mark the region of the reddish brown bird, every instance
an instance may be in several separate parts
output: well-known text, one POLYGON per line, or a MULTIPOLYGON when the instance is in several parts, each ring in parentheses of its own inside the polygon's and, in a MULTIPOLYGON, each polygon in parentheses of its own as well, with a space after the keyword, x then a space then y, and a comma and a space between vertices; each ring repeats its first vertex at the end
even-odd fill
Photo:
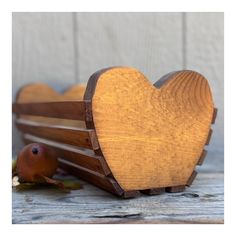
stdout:
POLYGON ((52 149, 42 144, 36 143, 32 143, 30 144, 25 146, 20 152, 17 159, 17 173, 19 177, 19 181, 22 182, 34 182, 38 183, 45 182, 45 178, 43 177, 52 177, 55 173, 58 166, 57 155, 57 153, 52 149))

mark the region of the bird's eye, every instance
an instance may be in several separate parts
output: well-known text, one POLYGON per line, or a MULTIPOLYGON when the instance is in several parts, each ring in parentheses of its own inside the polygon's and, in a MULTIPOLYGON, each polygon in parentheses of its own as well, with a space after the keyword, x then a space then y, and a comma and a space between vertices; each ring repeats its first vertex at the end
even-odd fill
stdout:
POLYGON ((32 149, 32 153, 36 155, 36 153, 37 155, 39 151, 38 148, 34 147, 32 149))

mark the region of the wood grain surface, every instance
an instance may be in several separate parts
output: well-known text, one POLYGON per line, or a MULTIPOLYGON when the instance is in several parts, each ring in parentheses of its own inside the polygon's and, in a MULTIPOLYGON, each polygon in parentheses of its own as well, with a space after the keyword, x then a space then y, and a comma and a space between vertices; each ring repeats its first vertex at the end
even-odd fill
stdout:
MULTIPOLYGON (((44 142, 55 142, 58 150, 59 143, 72 145, 72 148, 85 148, 95 150, 95 154, 104 158, 103 162, 107 164, 112 176, 117 183, 116 185, 105 184, 110 182, 110 178, 102 177, 100 182, 96 173, 92 173, 94 166, 87 168, 87 165, 80 166, 73 152, 68 155, 73 158, 65 158, 69 150, 62 151, 61 157, 69 163, 62 165, 78 176, 111 192, 123 196, 132 197, 139 194, 140 189, 147 194, 158 194, 165 187, 167 192, 179 192, 184 190, 186 185, 190 186, 197 174, 195 167, 203 162, 206 153, 203 147, 209 144, 212 132, 211 125, 215 120, 216 115, 209 85, 206 79, 198 73, 193 71, 182 71, 170 73, 164 76, 153 86, 143 74, 134 68, 120 67, 112 67, 98 71, 90 77, 85 91, 83 86, 73 86, 63 94, 59 94, 44 84, 31 84, 22 88, 18 94, 17 103, 13 105, 13 109, 18 115, 16 122, 18 128, 27 135, 32 135, 37 139, 43 138, 44 142), (79 123, 74 127, 57 124, 58 118, 62 118, 84 120, 87 129, 81 128, 79 123), (53 118, 48 123, 47 118, 38 117, 36 121, 34 116, 57 117, 52 124, 53 118), (85 100, 79 100, 83 96, 85 100)), ((98 177, 104 168, 100 164, 98 177)))
MULTIPOLYGON (((96 80, 96 85, 92 99, 92 107, 93 119, 101 150, 115 178, 124 190, 141 190, 155 188, 179 186, 183 186, 187 184, 201 155, 203 149, 208 140, 214 109, 211 93, 207 80, 201 75, 196 72, 190 71, 183 71, 170 74, 168 79, 158 88, 153 87, 145 76, 135 69, 118 67, 110 69, 100 74, 98 78, 91 76, 90 80, 96 80)), ((88 87, 91 82, 89 80, 88 87)))
POLYGON ((62 193, 54 189, 37 189, 19 192, 13 191, 12 202, 12 224, 47 224, 54 223, 58 224, 63 223, 69 224, 84 223, 105 223, 142 224, 146 223, 153 224, 175 224, 179 223, 184 224, 220 224, 224 223, 224 184, 223 173, 212 172, 214 168, 209 172, 199 174, 192 186, 182 193, 164 193, 157 196, 149 196, 141 195, 139 198, 123 200, 104 191, 79 179, 78 182, 83 184, 83 189, 74 191, 68 194, 62 193))
POLYGON ((68 145, 63 143, 57 142, 43 138, 39 138, 39 137, 28 134, 24 134, 23 137, 24 142, 28 144, 31 143, 42 143, 48 146, 54 148, 59 154, 60 152, 60 158, 68 161, 85 168, 99 173, 105 175, 109 175, 111 174, 110 170, 105 161, 103 157, 95 154, 92 150, 84 149, 74 146, 68 145))
POLYGON ((34 83, 23 86, 18 92, 16 98, 16 104, 13 105, 13 112, 18 113, 24 114, 17 117, 32 121, 41 122, 46 124, 61 125, 73 127, 85 127, 85 122, 80 120, 85 120, 86 109, 86 105, 89 106, 89 104, 86 104, 82 101, 85 89, 85 85, 74 85, 64 91, 64 94, 59 93, 46 84, 42 83, 34 83), (35 104, 28 104, 33 103, 35 104))
POLYGON ((95 150, 99 148, 99 145, 96 136, 95 131, 92 129, 79 128, 75 127, 70 127, 59 125, 48 125, 46 124, 33 121, 30 121, 22 119, 17 119, 16 124, 19 130, 20 130, 24 133, 35 135, 39 137, 46 138, 63 143, 72 145, 84 148, 95 150))

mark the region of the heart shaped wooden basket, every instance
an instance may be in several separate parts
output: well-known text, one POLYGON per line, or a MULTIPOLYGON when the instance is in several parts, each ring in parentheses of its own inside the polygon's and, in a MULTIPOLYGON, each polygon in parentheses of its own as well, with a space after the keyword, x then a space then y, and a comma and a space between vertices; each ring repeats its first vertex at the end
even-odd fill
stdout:
POLYGON ((16 125, 23 134, 23 138, 26 143, 36 142, 43 143, 58 150, 60 167, 99 187, 124 198, 134 197, 142 193, 151 195, 158 194, 164 191, 171 192, 183 191, 186 186, 190 186, 196 175, 195 166, 201 165, 206 155, 204 148, 209 142, 212 131, 211 126, 214 122, 216 114, 209 85, 206 79, 198 73, 193 71, 180 71, 167 74, 152 86, 144 75, 135 69, 123 67, 115 67, 101 70, 91 76, 86 87, 79 85, 73 86, 62 94, 56 92, 45 84, 30 84, 25 86, 19 91, 16 101, 13 105, 13 112, 17 114, 16 119, 16 125))

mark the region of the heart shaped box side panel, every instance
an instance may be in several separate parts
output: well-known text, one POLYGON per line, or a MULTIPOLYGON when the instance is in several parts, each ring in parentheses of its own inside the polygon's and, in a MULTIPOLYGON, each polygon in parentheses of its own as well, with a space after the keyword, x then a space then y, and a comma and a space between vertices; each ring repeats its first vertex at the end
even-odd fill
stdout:
MULTIPOLYGON (((18 93, 16 95, 16 100, 15 98, 16 103, 33 103, 44 102, 67 101, 78 101, 83 100, 83 98, 86 87, 85 85, 79 84, 74 85, 69 88, 62 93, 59 93, 52 88, 48 85, 43 83, 31 83, 26 85, 19 89, 18 93)), ((21 115, 17 115, 17 118, 51 125, 60 125, 74 127, 86 127, 85 123, 84 121, 76 120, 62 119, 39 116, 21 115)))
POLYGON ((86 100, 92 100, 92 109, 93 121, 87 124, 87 128, 95 128, 100 146, 100 151, 103 155, 114 177, 119 184, 125 191, 146 189, 172 186, 186 185, 197 163, 207 141, 212 119, 214 108, 211 92, 207 81, 203 76, 196 72, 192 71, 182 71, 169 74, 161 84, 161 88, 155 88, 142 73, 132 68, 119 67, 105 69, 92 75, 88 83, 84 98, 86 100))

